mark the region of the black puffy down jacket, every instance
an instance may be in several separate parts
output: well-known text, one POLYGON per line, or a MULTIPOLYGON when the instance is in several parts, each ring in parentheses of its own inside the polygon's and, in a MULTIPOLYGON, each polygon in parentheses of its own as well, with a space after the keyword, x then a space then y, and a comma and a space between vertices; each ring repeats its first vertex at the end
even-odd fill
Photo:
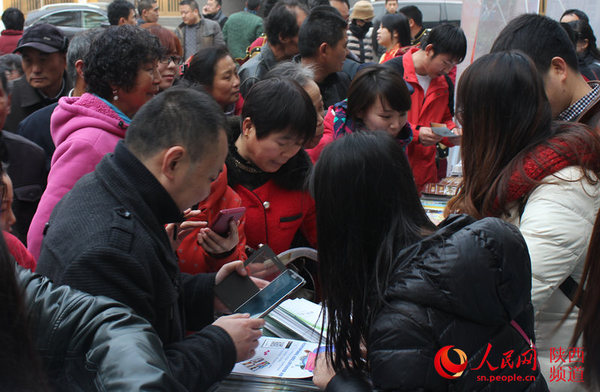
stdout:
MULTIPOLYGON (((435 233, 416 244, 403 250, 398 256, 393 274, 389 278, 384 294, 385 303, 375 313, 367 341, 371 381, 376 389, 407 391, 548 391, 547 386, 535 363, 526 364, 523 360, 532 358, 529 343, 510 323, 514 319, 527 336, 533 338, 533 314, 530 297, 531 283, 531 269, 527 247, 517 228, 493 217, 477 221, 465 215, 449 217, 435 233), (434 365, 436 353, 445 346, 453 346, 466 354, 468 364, 462 375, 452 379, 442 378, 434 365), (508 381, 508 376, 521 377, 523 381, 508 381), (490 376, 503 378, 507 381, 489 381, 490 376), (489 346, 490 350, 482 367, 476 371, 484 358, 489 346)), ((332 379, 326 390, 349 391, 352 378, 346 373, 332 379)), ((460 364, 458 355, 447 355, 454 364, 460 364)))

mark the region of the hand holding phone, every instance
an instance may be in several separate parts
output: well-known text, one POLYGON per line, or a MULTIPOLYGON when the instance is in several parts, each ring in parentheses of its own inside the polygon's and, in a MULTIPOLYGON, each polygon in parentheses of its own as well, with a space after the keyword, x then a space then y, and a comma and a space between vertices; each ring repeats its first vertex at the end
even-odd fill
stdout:
POLYGON ((217 255, 229 253, 239 244, 239 238, 237 222, 230 220, 229 223, 229 231, 225 237, 216 233, 209 228, 201 228, 198 232, 196 240, 198 244, 209 254, 213 255, 217 255))
POLYGON ((439 123, 431 122, 431 129, 436 135, 444 137, 456 137, 457 135, 449 129, 447 128, 446 124, 442 123, 439 123))
POLYGON ((209 228, 216 233, 223 237, 226 237, 229 230, 229 222, 233 219, 236 223, 244 215, 246 208, 244 207, 238 207, 236 208, 224 209, 220 211, 215 219, 211 224, 209 228))
POLYGON ((255 294, 243 304, 235 310, 235 313, 249 313, 251 318, 262 318, 297 290, 305 284, 305 280, 294 271, 290 269, 286 269, 267 286, 255 294))

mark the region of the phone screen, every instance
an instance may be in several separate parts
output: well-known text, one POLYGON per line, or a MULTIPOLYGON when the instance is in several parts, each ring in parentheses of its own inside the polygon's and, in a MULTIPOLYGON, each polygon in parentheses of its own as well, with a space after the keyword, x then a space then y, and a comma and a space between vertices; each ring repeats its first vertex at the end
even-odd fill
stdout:
POLYGON ((235 311, 235 313, 249 313, 253 319, 262 317, 275 307, 296 290, 305 284, 305 280, 299 275, 292 270, 288 269, 281 274, 268 285, 252 297, 235 311))

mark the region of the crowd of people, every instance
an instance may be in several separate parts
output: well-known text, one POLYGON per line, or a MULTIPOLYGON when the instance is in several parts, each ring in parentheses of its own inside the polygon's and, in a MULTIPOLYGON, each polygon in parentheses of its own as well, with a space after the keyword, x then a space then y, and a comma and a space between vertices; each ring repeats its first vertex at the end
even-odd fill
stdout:
POLYGON ((413 390, 571 391, 600 389, 600 342, 597 337, 600 267, 600 57, 594 34, 584 11, 567 9, 559 21, 529 13, 512 19, 496 37, 489 53, 474 60, 457 80, 456 66, 465 59, 468 42, 462 28, 447 22, 425 29, 421 12, 415 5, 398 9, 398 0, 385 0, 386 14, 376 19, 371 1, 325 0, 247 0, 243 11, 225 16, 221 0, 208 0, 202 8, 195 0, 180 0, 181 24, 173 31, 159 24, 159 6, 153 1, 114 0, 108 7, 109 26, 85 31, 69 39, 52 24, 36 24, 23 31, 24 15, 16 8, 5 9, 0 44, 0 229, 0 289, 6 321, 0 328, 0 339, 9 343, 1 355, 0 390, 206 390, 229 374, 235 363, 255 356, 264 321, 228 309, 215 293, 215 286, 233 274, 248 276, 261 289, 276 276, 277 269, 243 262, 265 244, 277 254, 302 245, 319 250, 316 293, 328 315, 312 381, 326 391, 413 390), (462 184, 446 205, 445 220, 437 226, 429 219, 419 198, 426 184, 437 183, 447 172, 444 150, 460 145, 462 184), (222 209, 245 207, 240 220, 230 220, 225 234, 210 228, 222 209), (460 356, 440 362, 440 352, 456 346, 460 356), (582 357, 572 358, 575 347, 583 349, 582 357))

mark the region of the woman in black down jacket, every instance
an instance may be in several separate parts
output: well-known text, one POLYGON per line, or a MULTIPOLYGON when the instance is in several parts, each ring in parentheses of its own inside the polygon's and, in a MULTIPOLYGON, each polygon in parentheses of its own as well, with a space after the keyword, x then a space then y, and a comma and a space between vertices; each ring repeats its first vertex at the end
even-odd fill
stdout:
POLYGON ((530 297, 531 281, 530 263, 525 242, 516 228, 493 217, 477 221, 465 215, 452 216, 437 228, 429 221, 419 200, 409 165, 401 148, 386 134, 375 132, 351 134, 334 142, 325 149, 315 168, 311 184, 317 207, 320 276, 325 307, 329 316, 326 346, 333 348, 319 357, 314 379, 316 385, 335 391, 345 391, 378 389, 409 391, 512 391, 545 391, 548 387, 539 372, 533 347, 533 316, 530 297), (508 381, 510 376, 521 381, 508 381))

